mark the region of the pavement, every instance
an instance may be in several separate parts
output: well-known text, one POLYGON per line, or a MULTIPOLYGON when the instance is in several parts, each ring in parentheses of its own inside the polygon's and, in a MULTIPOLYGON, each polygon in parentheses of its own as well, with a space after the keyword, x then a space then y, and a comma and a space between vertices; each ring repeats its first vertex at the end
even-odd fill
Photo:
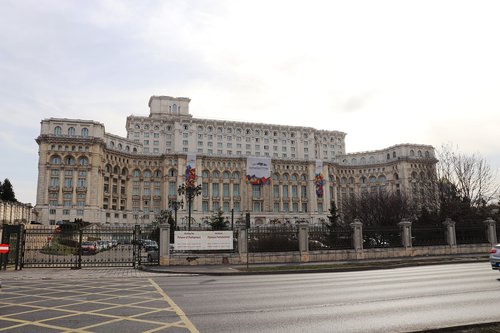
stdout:
POLYGON ((407 257, 383 259, 357 260, 322 262, 294 263, 284 263, 237 265, 191 265, 173 266, 145 265, 138 267, 141 271, 153 273, 184 274, 211 275, 217 276, 226 275, 280 274, 339 272, 368 270, 383 269, 388 269, 426 265, 435 265, 465 263, 484 262, 488 262, 489 254, 468 254, 437 256, 415 257, 407 257))

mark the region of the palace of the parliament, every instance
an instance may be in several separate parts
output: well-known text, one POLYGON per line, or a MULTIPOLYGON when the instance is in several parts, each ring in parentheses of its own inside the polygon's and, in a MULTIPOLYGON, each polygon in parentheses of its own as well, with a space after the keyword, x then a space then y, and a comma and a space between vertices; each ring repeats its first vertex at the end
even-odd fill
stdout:
POLYGON ((418 196, 425 181, 434 175, 437 161, 433 147, 428 145, 398 144, 379 150, 346 154, 345 132, 321 130, 306 127, 193 118, 189 110, 190 98, 177 98, 166 96, 152 96, 149 101, 150 116, 128 116, 126 122, 127 138, 107 133, 103 124, 92 120, 49 118, 41 121, 41 134, 36 140, 39 146, 38 183, 35 211, 40 222, 48 224, 79 219, 91 222, 117 225, 151 223, 162 210, 169 209, 169 201, 184 201, 184 207, 178 211, 179 224, 187 223, 187 205, 183 196, 178 196, 178 186, 185 183, 187 166, 195 173, 194 183, 201 186, 201 194, 194 198, 192 209, 192 224, 197 225, 221 209, 229 219, 232 210, 237 220, 250 211, 252 224, 293 223, 301 219, 312 223, 325 222, 332 201, 339 207, 350 195, 384 191, 403 192, 418 196))

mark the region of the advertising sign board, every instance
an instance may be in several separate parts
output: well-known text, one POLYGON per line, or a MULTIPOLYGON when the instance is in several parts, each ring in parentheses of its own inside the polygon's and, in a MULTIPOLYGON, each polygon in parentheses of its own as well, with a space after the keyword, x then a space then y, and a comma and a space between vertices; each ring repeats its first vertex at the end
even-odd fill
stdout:
POLYGON ((201 250, 233 250, 233 231, 175 231, 175 251, 201 250))

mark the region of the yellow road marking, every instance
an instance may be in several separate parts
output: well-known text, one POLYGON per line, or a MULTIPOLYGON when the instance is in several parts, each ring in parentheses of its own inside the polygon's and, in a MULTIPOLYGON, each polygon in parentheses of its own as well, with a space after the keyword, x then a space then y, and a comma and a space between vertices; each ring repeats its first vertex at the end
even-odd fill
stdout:
POLYGON ((159 285, 155 283, 152 279, 148 279, 149 281, 169 304, 184 323, 185 324, 187 329, 192 333, 200 333, 192 323, 183 311, 159 286, 159 285))

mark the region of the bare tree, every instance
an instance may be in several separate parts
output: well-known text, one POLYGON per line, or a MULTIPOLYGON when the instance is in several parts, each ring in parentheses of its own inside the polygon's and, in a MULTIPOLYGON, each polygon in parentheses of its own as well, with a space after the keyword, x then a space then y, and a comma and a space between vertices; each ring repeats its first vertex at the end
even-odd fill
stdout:
POLYGON ((463 201, 469 202, 471 207, 476 207, 483 206, 490 202, 500 194, 500 185, 496 183, 496 171, 492 170, 486 159, 476 154, 469 155, 456 151, 450 144, 442 146, 438 153, 439 162, 437 167, 438 179, 453 185, 463 201))

